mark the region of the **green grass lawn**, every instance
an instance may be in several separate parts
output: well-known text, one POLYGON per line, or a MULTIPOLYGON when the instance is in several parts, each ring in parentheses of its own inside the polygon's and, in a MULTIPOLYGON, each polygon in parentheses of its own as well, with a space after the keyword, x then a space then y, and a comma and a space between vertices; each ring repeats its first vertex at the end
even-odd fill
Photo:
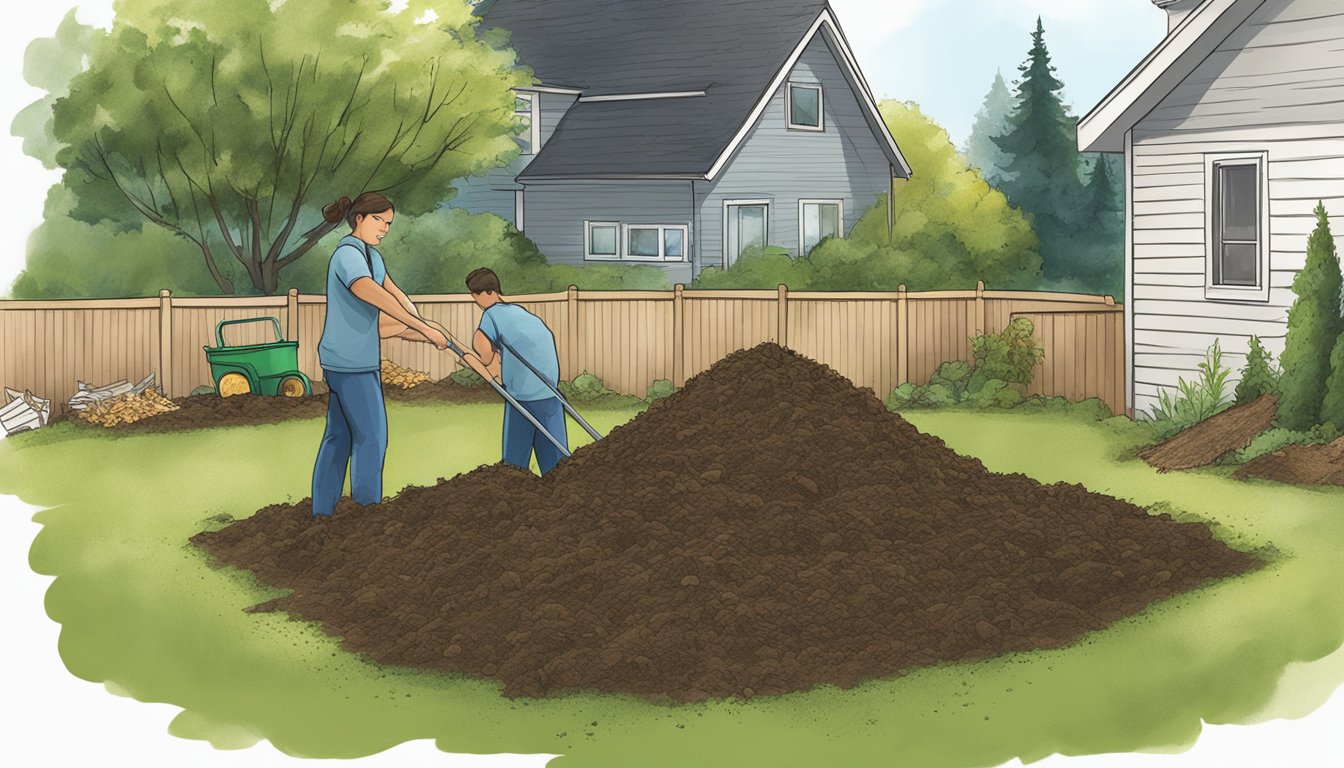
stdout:
MULTIPOLYGON (((192 534, 268 504, 306 496, 322 420, 114 439, 67 424, 0 442, 0 491, 49 508, 35 517, 43 526, 30 554, 33 570, 56 576, 45 601, 50 617, 61 624, 60 653, 71 673, 144 701, 168 702, 184 709, 169 729, 176 735, 235 749, 267 738, 283 751, 312 758, 368 755, 410 739, 433 738, 447 752, 559 753, 558 766, 867 765, 974 766, 1042 756, 1181 747, 1197 738, 1201 720, 1222 724, 1304 714, 1344 680, 1340 663, 1283 675, 1344 645, 1344 491, 1233 482, 1224 470, 1160 475, 1126 456, 1141 432, 1118 421, 1096 422, 1065 414, 923 412, 910 419, 996 471, 1022 472, 1046 482, 1065 480, 1177 514, 1207 520, 1233 546, 1276 552, 1272 567, 1164 602, 1065 649, 920 670, 850 690, 824 688, 777 698, 663 707, 624 697, 590 695, 548 700, 504 700, 493 682, 367 664, 310 624, 243 610, 273 595, 242 572, 215 569, 186 542, 192 534)), ((386 464, 385 492, 462 472, 499 458, 500 408, 492 405, 390 406, 391 444, 386 464)), ((584 414, 603 432, 633 416, 634 411, 593 410, 584 414)))

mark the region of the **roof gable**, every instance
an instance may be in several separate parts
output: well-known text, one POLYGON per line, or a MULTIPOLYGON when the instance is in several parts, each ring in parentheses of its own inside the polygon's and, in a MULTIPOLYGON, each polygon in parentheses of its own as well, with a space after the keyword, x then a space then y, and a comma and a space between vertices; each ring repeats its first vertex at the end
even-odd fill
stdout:
POLYGON ((1078 148, 1085 152, 1123 152, 1125 134, 1191 74, 1213 51, 1263 4, 1265 0, 1206 0, 1187 16, 1105 97, 1078 124, 1078 148))
POLYGON ((629 177, 712 178, 731 157, 807 44, 822 30, 847 79, 868 114, 869 125, 898 173, 909 176, 909 169, 879 115, 871 93, 825 0, 630 0, 598 2, 591 0, 496 0, 486 12, 481 27, 507 29, 521 62, 532 67, 541 86, 572 88, 582 95, 519 179, 629 177), (608 101, 607 96, 657 93, 681 98, 608 101))

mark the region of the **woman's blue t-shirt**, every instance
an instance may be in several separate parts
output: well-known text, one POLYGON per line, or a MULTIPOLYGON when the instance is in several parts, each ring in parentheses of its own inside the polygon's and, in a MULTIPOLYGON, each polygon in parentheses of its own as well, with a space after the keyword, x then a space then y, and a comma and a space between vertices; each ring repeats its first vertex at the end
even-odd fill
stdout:
POLYGON ((387 272, 380 252, 350 234, 341 239, 330 260, 327 277, 327 304, 323 332, 318 346, 319 362, 323 369, 341 372, 364 372, 380 370, 380 342, 378 332, 379 309, 355 296, 349 287, 360 277, 369 277, 382 286, 387 272))

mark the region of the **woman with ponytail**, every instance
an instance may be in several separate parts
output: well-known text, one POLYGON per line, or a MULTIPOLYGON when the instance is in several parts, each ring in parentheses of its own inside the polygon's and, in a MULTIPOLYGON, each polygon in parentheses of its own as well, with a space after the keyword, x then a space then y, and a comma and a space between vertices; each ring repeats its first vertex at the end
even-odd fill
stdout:
POLYGON ((382 500, 382 472, 387 443, 387 423, 380 376, 380 315, 389 315, 404 332, 401 336, 429 342, 444 350, 448 342, 443 332, 427 324, 388 274, 377 247, 386 235, 394 216, 393 204, 381 194, 366 191, 353 200, 343 197, 322 209, 327 224, 337 224, 343 220, 352 228, 350 234, 342 238, 330 259, 327 276, 327 302, 325 322, 318 347, 319 361, 329 392, 327 423, 315 463, 312 484, 313 515, 331 516, 345 481, 347 461, 350 468, 351 490, 354 501, 365 506, 382 500))

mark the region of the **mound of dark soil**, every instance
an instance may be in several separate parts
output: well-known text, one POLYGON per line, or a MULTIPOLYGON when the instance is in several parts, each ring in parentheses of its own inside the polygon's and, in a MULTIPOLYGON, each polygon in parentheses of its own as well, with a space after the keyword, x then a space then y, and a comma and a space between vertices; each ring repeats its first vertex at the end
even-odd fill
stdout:
POLYGON ((1327 484, 1344 486, 1344 438, 1340 438, 1329 444, 1321 445, 1291 445, 1263 455, 1244 464, 1234 472, 1234 476, 1241 478, 1262 478, 1284 483, 1307 485, 1327 484))
MULTIPOLYGON (((212 427, 253 425, 273 423, 287 420, 325 417, 328 405, 326 387, 315 381, 313 395, 297 398, 244 395, 222 398, 215 394, 204 394, 172 399, 180 409, 155 415, 130 423, 107 427, 91 424, 65 413, 55 421, 66 420, 83 427, 120 433, 160 433, 212 427)), ((463 387, 447 379, 436 382, 426 382, 409 389, 385 386, 383 391, 385 402, 436 403, 501 402, 499 397, 489 386, 463 387)))
POLYGON ((997 475, 919 431, 830 369, 769 343, 730 356, 598 443, 583 447, 544 479, 503 465, 487 466, 363 509, 346 500, 330 520, 314 521, 308 502, 276 506, 193 541, 225 563, 254 571, 264 583, 293 588, 293 593, 260 607, 318 621, 349 648, 380 662, 497 677, 508 695, 542 696, 582 688, 679 701, 781 694, 826 683, 846 687, 913 667, 1063 645, 1172 594, 1257 567, 1258 559, 1213 540, 1206 525, 1178 522, 1071 484, 1043 485, 1022 475, 997 475))

